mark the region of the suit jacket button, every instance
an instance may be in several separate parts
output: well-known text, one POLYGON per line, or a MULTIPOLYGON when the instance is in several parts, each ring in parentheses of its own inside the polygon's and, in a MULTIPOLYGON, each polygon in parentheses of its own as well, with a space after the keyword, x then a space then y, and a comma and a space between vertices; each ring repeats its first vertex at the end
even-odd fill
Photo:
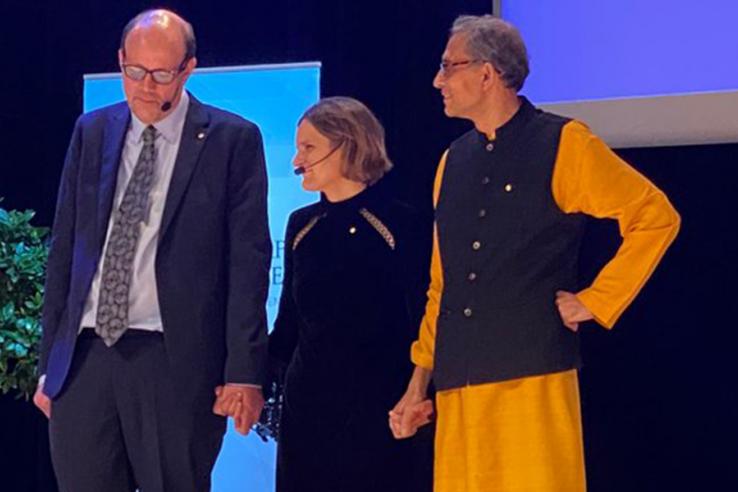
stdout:
POLYGON ((464 316, 468 318, 470 318, 472 315, 473 314, 471 309, 469 308, 465 308, 463 312, 464 316))
POLYGON ((472 244, 472 249, 475 250, 475 251, 480 249, 481 247, 481 242, 479 241, 474 241, 472 244))

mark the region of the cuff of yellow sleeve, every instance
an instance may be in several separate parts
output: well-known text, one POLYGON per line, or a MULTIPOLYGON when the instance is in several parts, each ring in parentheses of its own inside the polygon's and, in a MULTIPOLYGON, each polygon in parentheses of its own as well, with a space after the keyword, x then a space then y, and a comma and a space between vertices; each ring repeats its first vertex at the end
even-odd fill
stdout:
POLYGON ((423 350, 418 340, 412 344, 411 351, 411 360, 413 364, 419 367, 429 370, 433 370, 433 359, 432 355, 423 350))
POLYGON ((576 294, 576 296, 592 314, 596 322, 605 328, 612 329, 619 317, 619 313, 613 310, 612 306, 606 304, 600 301, 597 296, 589 287, 576 294))

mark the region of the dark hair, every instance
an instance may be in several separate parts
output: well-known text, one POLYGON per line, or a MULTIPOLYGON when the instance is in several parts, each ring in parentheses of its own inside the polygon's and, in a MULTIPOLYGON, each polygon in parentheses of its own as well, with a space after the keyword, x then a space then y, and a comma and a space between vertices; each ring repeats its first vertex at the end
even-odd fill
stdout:
POLYGON ((372 112, 360 101, 347 97, 329 97, 321 100, 305 111, 298 123, 307 120, 324 136, 330 140, 333 146, 342 148, 344 160, 343 167, 343 175, 349 179, 368 184, 373 184, 392 168, 392 163, 386 154, 384 128, 372 112))

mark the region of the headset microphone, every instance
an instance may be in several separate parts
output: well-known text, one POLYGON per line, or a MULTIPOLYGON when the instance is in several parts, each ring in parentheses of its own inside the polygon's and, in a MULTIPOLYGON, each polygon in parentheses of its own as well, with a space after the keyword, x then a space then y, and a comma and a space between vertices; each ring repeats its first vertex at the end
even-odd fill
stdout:
POLYGON ((341 145, 340 144, 335 147, 326 155, 322 158, 316 161, 305 166, 300 166, 294 169, 294 174, 298 176, 304 174, 308 170, 314 167, 328 159, 341 145))

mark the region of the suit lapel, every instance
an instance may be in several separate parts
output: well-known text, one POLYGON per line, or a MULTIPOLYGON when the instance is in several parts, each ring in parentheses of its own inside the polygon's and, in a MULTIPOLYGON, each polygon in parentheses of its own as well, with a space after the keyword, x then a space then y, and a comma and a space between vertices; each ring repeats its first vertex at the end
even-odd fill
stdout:
POLYGON ((207 109, 190 94, 190 104, 183 128, 181 139, 166 200, 161 224, 159 232, 159 241, 160 243, 172 221, 190 181, 207 137, 210 119, 207 109))
POLYGON ((97 197, 96 231, 98 243, 101 247, 104 242, 112 209, 118 173, 125 136, 130 120, 130 113, 124 102, 114 109, 110 119, 110 124, 105 126, 100 174, 97 197))

